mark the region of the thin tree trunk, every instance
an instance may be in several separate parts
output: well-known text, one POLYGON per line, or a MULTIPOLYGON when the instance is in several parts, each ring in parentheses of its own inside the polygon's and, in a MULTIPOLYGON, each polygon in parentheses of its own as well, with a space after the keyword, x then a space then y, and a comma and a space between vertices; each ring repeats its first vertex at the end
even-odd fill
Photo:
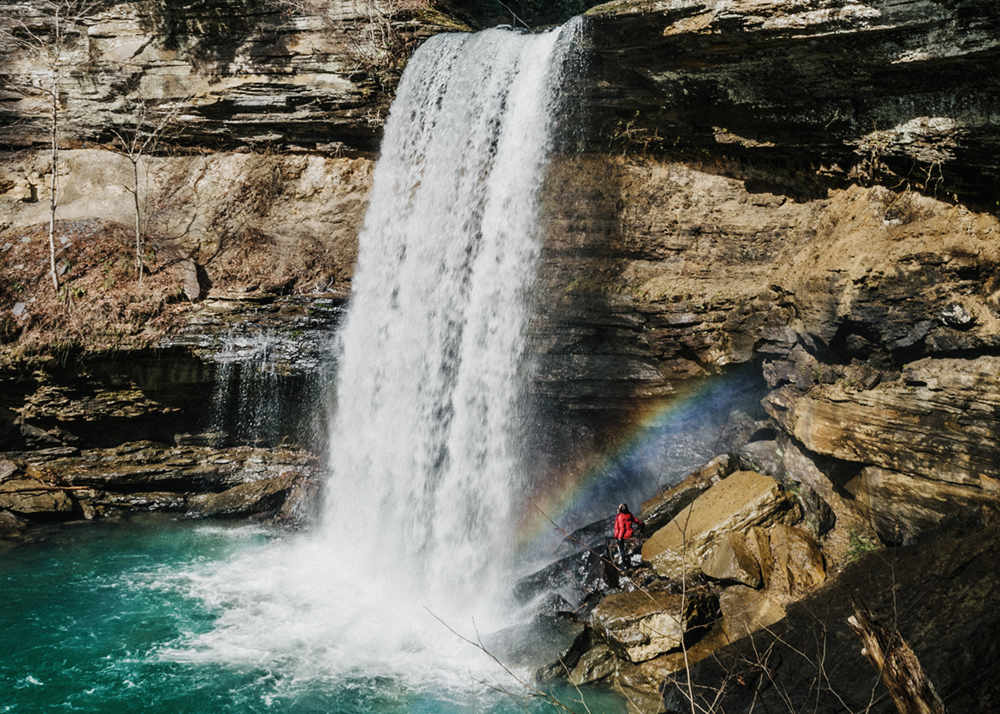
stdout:
POLYGON ((59 281, 56 269, 54 232, 56 211, 58 204, 57 200, 58 136, 58 85, 54 74, 51 92, 51 110, 52 114, 51 129, 51 169, 50 192, 50 215, 49 236, 50 258, 50 270, 54 289, 58 294, 59 288, 59 281))
POLYGON ((138 171, 138 165, 139 157, 132 158, 133 170, 133 191, 135 218, 136 258, 137 262, 138 282, 141 287, 143 274, 143 266, 141 248, 141 234, 140 203, 138 189, 138 182, 139 178, 138 171))

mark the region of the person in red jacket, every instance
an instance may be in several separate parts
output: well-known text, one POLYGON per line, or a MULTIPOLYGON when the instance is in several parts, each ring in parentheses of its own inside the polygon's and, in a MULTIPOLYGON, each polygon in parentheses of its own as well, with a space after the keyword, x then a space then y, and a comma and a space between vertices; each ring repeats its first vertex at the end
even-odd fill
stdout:
POLYGON ((630 513, 628 506, 624 503, 621 503, 618 508, 618 512, 615 520, 614 531, 614 537, 617 541, 620 555, 623 567, 629 565, 626 548, 626 540, 634 537, 634 525, 643 526, 642 522, 630 513))

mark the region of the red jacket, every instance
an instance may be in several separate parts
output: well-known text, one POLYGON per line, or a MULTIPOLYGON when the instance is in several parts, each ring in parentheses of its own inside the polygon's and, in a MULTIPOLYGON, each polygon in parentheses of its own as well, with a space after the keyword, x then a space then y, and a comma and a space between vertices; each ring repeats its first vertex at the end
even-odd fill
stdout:
POLYGON ((642 522, 634 517, 631 513, 618 513, 615 520, 614 535, 615 539, 624 539, 633 537, 633 523, 642 525, 642 522))

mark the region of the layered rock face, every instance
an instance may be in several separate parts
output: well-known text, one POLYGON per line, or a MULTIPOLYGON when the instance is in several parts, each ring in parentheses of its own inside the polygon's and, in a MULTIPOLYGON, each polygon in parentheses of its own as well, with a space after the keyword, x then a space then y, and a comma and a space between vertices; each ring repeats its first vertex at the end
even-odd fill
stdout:
MULTIPOLYGON (((703 149, 715 154, 720 147, 780 165, 806 164, 827 175, 848 172, 873 181, 881 177, 883 161, 903 179, 982 199, 992 206, 995 201, 998 97, 991 87, 1000 62, 995 7, 987 0, 941 3, 930 0, 883 1, 825 0, 794 4, 756 0, 698 1, 623 0, 592 9, 596 76, 594 104, 605 135, 628 134, 652 146, 677 147, 696 157, 703 149), (608 114, 622 123, 607 122, 608 114)), ((806 185, 791 186, 801 196, 806 185)))
MULTIPOLYGON (((584 87, 593 125, 583 154, 559 156, 552 174, 550 235, 544 258, 545 309, 536 323, 540 392, 559 412, 589 412, 681 396, 690 384, 746 364, 758 376, 767 414, 758 413, 758 442, 781 432, 823 478, 812 478, 810 487, 836 508, 843 497, 893 523, 867 466, 971 490, 961 492, 976 502, 974 523, 991 519, 995 478, 991 370, 1000 320, 994 276, 1000 256, 997 251, 997 97, 981 80, 999 69, 994 15, 976 1, 951 5, 915 1, 900 3, 817 3, 801 6, 756 2, 609 3, 590 12, 591 64, 584 87)), ((752 447, 760 464, 800 480, 805 472, 782 445, 752 447)), ((922 528, 902 527, 900 543, 922 528)))
MULTIPOLYGON (((739 449, 738 461, 712 462, 647 512, 656 531, 643 547, 643 559, 668 580, 697 573, 728 583, 719 599, 725 640, 742 640, 699 666, 698 682, 728 682, 710 696, 746 709, 769 686, 786 692, 803 684, 794 667, 757 656, 820 608, 833 613, 822 621, 858 678, 867 666, 844 622, 849 593, 870 593, 883 620, 897 616, 883 595, 888 573, 876 567, 869 583, 850 562, 877 545, 914 545, 908 567, 955 547, 977 552, 999 522, 996 481, 995 365, 1000 314, 997 299, 998 96, 982 82, 998 70, 996 13, 980 3, 900 3, 630 2, 606 4, 591 12, 592 65, 583 92, 593 103, 585 151, 560 155, 553 170, 542 311, 535 324, 539 371, 537 390, 558 414, 628 413, 623 405, 671 404, 695 384, 736 372, 758 376, 761 406, 739 449), (775 524, 764 539, 737 520, 706 551, 693 515, 671 532, 660 507, 676 513, 739 467, 759 470, 777 478, 801 506, 804 520, 794 528, 775 524), (789 601, 755 589, 760 578, 793 599, 812 592, 777 634, 754 630, 783 620, 789 601), (769 574, 758 573, 746 553, 766 542, 769 574), (696 562, 675 566, 672 552, 696 551, 696 562), (753 685, 739 663, 755 662, 753 685), (740 687, 725 678, 738 671, 740 687)), ((677 652, 631 666, 610 633, 580 660, 577 681, 614 681, 642 711, 689 711, 682 675, 673 691, 677 652)), ((967 688, 924 634, 948 630, 950 618, 928 610, 902 628, 947 697, 970 708, 988 706, 989 688, 967 688)), ((992 613, 962 596, 954 626, 978 652, 995 635, 992 613)), ((907 571, 902 588, 918 596, 925 580, 945 604, 953 570, 907 571)), ((580 558, 559 563, 587 588, 600 590, 595 568, 579 573, 580 558)), ((839 677, 837 692, 859 703, 872 692, 839 677)), ((720 646, 705 637, 687 653, 693 660, 720 646)), ((661 581, 640 573, 632 584, 656 593, 661 581)), ((822 695, 818 711, 836 711, 845 703, 822 695)), ((626 585, 605 579, 605 593, 626 585)))
MULTIPOLYGON (((788 602, 756 589, 759 585, 816 598, 789 609, 798 624, 822 606, 840 650, 858 653, 841 622, 848 594, 877 591, 876 614, 890 617, 895 584, 915 591, 929 581, 937 603, 920 611, 927 624, 918 655, 943 635, 951 656, 962 649, 943 620, 949 588, 961 589, 961 638, 978 633, 975 656, 993 662, 995 574, 988 567, 996 539, 972 534, 998 524, 1000 468, 996 465, 1000 316, 998 191, 1000 20, 987 0, 780 3, 761 0, 628 0, 593 10, 586 35, 587 67, 566 94, 579 99, 546 185, 548 219, 532 344, 545 427, 618 418, 638 407, 666 405, 695 385, 739 372, 758 403, 727 455, 649 505, 651 582, 697 570, 726 585, 717 601, 723 624, 692 646, 699 659, 731 640, 742 640, 783 619, 788 602), (723 523, 686 564, 664 527, 735 473, 723 492, 749 482, 723 523), (846 552, 900 544, 900 580, 882 555, 852 567, 846 552), (768 496, 778 523, 761 524, 740 514, 748 493, 768 496), (847 568, 843 585, 819 586, 823 578, 847 568)), ((186 191, 176 210, 163 192, 163 236, 179 225, 188 255, 210 255, 234 226, 232 205, 260 205, 256 217, 237 226, 264 233, 276 250, 228 285, 260 289, 258 274, 282 264, 274 279, 309 276, 278 290, 347 289, 372 160, 386 100, 379 72, 353 72, 357 51, 347 39, 355 17, 344 3, 341 30, 330 30, 321 18, 282 19, 276 9, 223 6, 113 6, 89 22, 72 50, 92 63, 66 97, 71 140, 103 142, 102 118, 144 94, 165 103, 184 101, 183 140, 216 148, 276 141, 262 178, 280 177, 281 191, 260 190, 260 153, 215 153, 151 159, 154 170, 186 191), (131 81, 116 90, 120 63, 131 81)), ((671 707, 661 685, 681 667, 686 615, 667 590, 653 590, 661 607, 625 611, 626 597, 560 631, 557 657, 574 659, 573 682, 614 681, 652 710, 671 707), (605 641, 577 644, 603 627, 605 641)), ((0 402, 7 449, 74 448, 94 396, 51 387, 50 374, 0 402)), ((118 158, 87 148, 67 155, 65 209, 74 218, 128 218, 111 181, 96 181, 118 158)), ((20 229, 43 220, 46 181, 40 158, 4 172, 5 228, 20 229)), ((621 590, 598 553, 551 565, 524 587, 583 588, 570 610, 601 589, 621 590)), ((171 409, 125 379, 98 421, 136 417, 168 442, 184 432, 171 409)), ((25 492, 37 493, 53 513, 81 513, 70 490, 58 496, 32 482, 18 460, 17 471, 3 477, 16 523, 26 520, 25 492)), ((960 674, 944 655, 931 655, 932 672, 972 711, 960 674)), ((229 514, 243 491, 215 499, 214 493, 176 498, 204 513, 229 514)), ((41 144, 44 124, 28 121, 7 135, 10 142, 41 144)), ((6 116, 31 114, 30 100, 4 95, 6 116)), ((552 449, 573 452, 576 431, 566 429, 552 449)), ((192 367, 190 392, 208 388, 209 377, 192 367)), ((199 336, 186 331, 173 345, 199 349, 199 336)), ((289 484, 279 480, 258 491, 265 502, 289 484)), ((762 682, 777 665, 758 661, 751 669, 762 682)), ((855 657, 849 679, 872 673, 855 657)), ((10 56, 2 71, 32 72, 10 56)), ((211 321, 211 302, 190 321, 211 321)), ((433 19, 413 37, 448 25, 433 19)), ((851 692, 861 709, 870 690, 851 692)))
MULTIPOLYGON (((428 7, 401 12, 373 27, 366 3, 344 0, 314 5, 273 0, 260 3, 227 0, 193 3, 167 2, 112 2, 100 4, 68 30, 61 71, 73 79, 61 83, 64 141, 107 142, 111 122, 130 123, 137 103, 179 109, 173 125, 186 144, 214 149, 269 143, 332 151, 376 149, 391 95, 408 49, 436 32, 465 27, 428 7), (390 35, 395 47, 385 46, 390 35)), ((7 92, 0 101, 0 123, 8 125, 1 138, 4 142, 30 146, 47 134, 46 107, 36 98, 7 92)), ((0 65, 0 73, 10 82, 46 83, 45 70, 28 51, 9 52, 0 65)), ((48 19, 43 8, 10 2, 3 5, 6 14, 35 31, 47 32, 48 19)))

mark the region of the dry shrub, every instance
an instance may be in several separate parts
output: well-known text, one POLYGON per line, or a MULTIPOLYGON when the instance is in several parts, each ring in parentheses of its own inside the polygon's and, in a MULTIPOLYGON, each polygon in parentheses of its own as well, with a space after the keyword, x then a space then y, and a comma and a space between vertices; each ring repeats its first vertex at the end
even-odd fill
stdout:
POLYGON ((8 232, 0 240, 0 249, 4 249, 0 269, 0 329, 7 359, 64 355, 75 350, 100 351, 122 347, 142 347, 172 328, 182 307, 174 304, 180 299, 180 279, 170 258, 152 249, 145 257, 146 275, 140 287, 130 229, 112 222, 89 220, 57 223, 56 232, 58 265, 63 272, 59 293, 52 289, 47 266, 47 228, 43 226, 8 232), (23 303, 21 315, 14 317, 13 306, 23 303))

